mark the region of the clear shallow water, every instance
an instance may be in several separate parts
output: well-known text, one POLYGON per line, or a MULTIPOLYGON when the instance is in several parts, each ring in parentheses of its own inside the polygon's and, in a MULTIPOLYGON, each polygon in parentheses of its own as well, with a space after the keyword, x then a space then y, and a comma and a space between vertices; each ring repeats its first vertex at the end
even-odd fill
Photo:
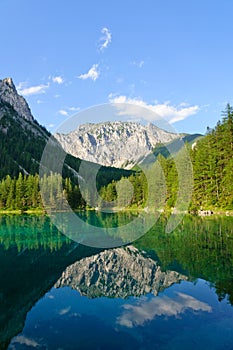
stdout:
POLYGON ((163 234, 163 228, 167 221, 163 217, 154 228, 132 246, 101 251, 78 245, 57 232, 46 217, 26 216, 0 217, 0 261, 1 265, 0 278, 0 340, 1 348, 18 349, 178 349, 233 349, 233 218, 202 218, 186 217, 176 231, 171 234, 163 234))

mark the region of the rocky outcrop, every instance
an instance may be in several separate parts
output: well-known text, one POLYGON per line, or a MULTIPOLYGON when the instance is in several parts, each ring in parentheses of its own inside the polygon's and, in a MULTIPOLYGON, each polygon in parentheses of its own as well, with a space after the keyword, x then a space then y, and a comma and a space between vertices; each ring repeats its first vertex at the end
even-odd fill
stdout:
POLYGON ((150 258, 144 257, 133 245, 126 248, 118 248, 110 250, 106 250, 96 255, 89 257, 83 259, 66 268, 62 275, 55 285, 56 288, 68 286, 91 298, 103 296, 118 298, 126 298, 130 296, 139 296, 148 293, 152 293, 156 295, 161 291, 173 284, 183 280, 187 280, 187 277, 174 271, 162 271, 158 263, 150 258))
POLYGON ((64 150, 68 153, 76 157, 106 166, 111 166, 121 168, 129 169, 144 159, 146 155, 148 155, 158 143, 167 143, 180 137, 180 134, 170 133, 161 129, 150 123, 146 126, 133 122, 104 122, 106 123, 92 124, 86 124, 80 125, 78 129, 67 134, 58 133, 54 135, 61 144, 64 150))
POLYGON ((11 78, 6 78, 2 80, 0 80, 0 102, 5 102, 11 105, 16 112, 17 112, 20 117, 22 117, 27 120, 32 122, 34 119, 32 115, 29 107, 26 101, 23 97, 18 94, 14 84, 11 78))

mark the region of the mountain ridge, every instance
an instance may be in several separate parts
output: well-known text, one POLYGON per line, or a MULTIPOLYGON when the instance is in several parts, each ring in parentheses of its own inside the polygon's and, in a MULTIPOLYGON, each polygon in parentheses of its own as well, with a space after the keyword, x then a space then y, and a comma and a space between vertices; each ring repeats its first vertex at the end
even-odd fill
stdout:
POLYGON ((152 152, 156 145, 167 143, 182 137, 182 134, 172 133, 159 128, 151 123, 150 123, 145 126, 135 122, 109 121, 108 122, 96 123, 91 123, 81 124, 77 129, 66 134, 60 133, 53 134, 66 152, 80 158, 106 166, 111 166, 121 168, 130 169, 135 165, 143 160, 146 156, 152 152))

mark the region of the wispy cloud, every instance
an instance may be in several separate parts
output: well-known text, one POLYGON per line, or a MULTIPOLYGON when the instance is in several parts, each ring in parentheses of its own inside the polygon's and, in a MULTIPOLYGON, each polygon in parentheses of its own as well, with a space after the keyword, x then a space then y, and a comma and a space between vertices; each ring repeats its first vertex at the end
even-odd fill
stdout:
POLYGON ((103 35, 101 37, 99 41, 100 43, 100 48, 99 48, 101 51, 107 48, 111 42, 112 40, 112 35, 109 29, 105 27, 103 28, 102 28, 101 32, 103 35))
POLYGON ((67 111, 63 109, 62 109, 58 111, 58 113, 64 116, 68 116, 69 115, 67 111))
POLYGON ((151 321, 155 318, 159 316, 164 316, 169 317, 173 316, 177 317, 178 315, 183 313, 187 310, 206 312, 211 312, 212 308, 206 303, 202 302, 195 298, 189 295, 182 293, 178 293, 174 298, 171 298, 166 296, 160 297, 155 297, 149 300, 147 299, 142 301, 135 305, 127 304, 123 306, 124 310, 121 316, 117 317, 117 324, 128 328, 132 328, 138 326, 142 326, 146 322, 151 321))
POLYGON ((24 96, 35 95, 40 94, 44 94, 49 87, 50 85, 49 83, 45 84, 42 84, 28 87, 26 82, 20 82, 18 86, 16 87, 19 94, 23 95, 24 96))
POLYGON ((116 93, 112 93, 112 92, 108 94, 108 98, 111 102, 116 98, 118 94, 116 93))
POLYGON ((70 114, 70 112, 77 112, 81 109, 79 107, 75 107, 71 106, 73 107, 69 107, 61 109, 58 111, 59 114, 65 116, 69 116, 70 114))
MULTIPOLYGON (((39 346, 39 343, 38 343, 34 340, 30 338, 24 336, 24 335, 20 335, 13 338, 12 342, 13 344, 17 343, 21 345, 24 345, 28 347, 35 347, 35 348, 39 346)), ((10 345, 9 349, 14 348, 14 345, 10 345)))
POLYGON ((68 110, 74 112, 81 110, 80 109, 80 107, 69 107, 68 110))
POLYGON ((133 65, 139 68, 142 68, 144 66, 145 62, 146 61, 142 60, 140 61, 133 61, 132 64, 133 65))
POLYGON ((52 81, 55 83, 59 84, 59 85, 64 83, 64 80, 62 76, 53 76, 55 77, 51 77, 52 81))
POLYGON ((48 128, 52 128, 56 125, 52 123, 51 123, 47 125, 48 128))
POLYGON ((111 98, 110 97, 110 102, 116 105, 119 115, 126 115, 134 117, 132 118, 138 117, 142 117, 140 118, 151 122, 156 121, 161 118, 172 124, 185 119, 190 116, 196 114, 200 109, 198 105, 190 106, 185 103, 181 103, 176 106, 171 105, 169 101, 163 103, 159 103, 149 104, 144 101, 140 99, 133 98, 129 98, 123 95, 111 98), (146 108, 142 114, 142 110, 138 107, 146 108))
POLYGON ((79 75, 78 78, 83 80, 90 79, 94 81, 95 81, 99 78, 100 74, 99 70, 98 69, 99 65, 98 64, 94 64, 89 70, 87 73, 79 75))
POLYGON ((70 305, 69 307, 62 309, 59 311, 59 315, 64 315, 68 313, 70 311, 71 307, 70 305))

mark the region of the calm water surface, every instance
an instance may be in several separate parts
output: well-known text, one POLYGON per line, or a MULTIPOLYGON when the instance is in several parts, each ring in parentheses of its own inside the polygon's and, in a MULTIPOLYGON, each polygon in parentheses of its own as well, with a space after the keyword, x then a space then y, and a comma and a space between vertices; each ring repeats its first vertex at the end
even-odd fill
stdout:
MULTIPOLYGON (((71 241, 56 230, 46 216, 32 216, 0 216, 0 349, 92 349, 96 350, 127 349, 149 350, 158 349, 233 349, 233 218, 203 218, 187 216, 173 233, 165 235, 166 218, 161 218, 154 228, 132 245, 106 250, 88 248, 71 241)), ((96 216, 90 212, 85 218, 90 222, 98 221, 99 225, 113 225, 129 221, 129 214, 122 214, 117 218, 109 214, 96 216)))

